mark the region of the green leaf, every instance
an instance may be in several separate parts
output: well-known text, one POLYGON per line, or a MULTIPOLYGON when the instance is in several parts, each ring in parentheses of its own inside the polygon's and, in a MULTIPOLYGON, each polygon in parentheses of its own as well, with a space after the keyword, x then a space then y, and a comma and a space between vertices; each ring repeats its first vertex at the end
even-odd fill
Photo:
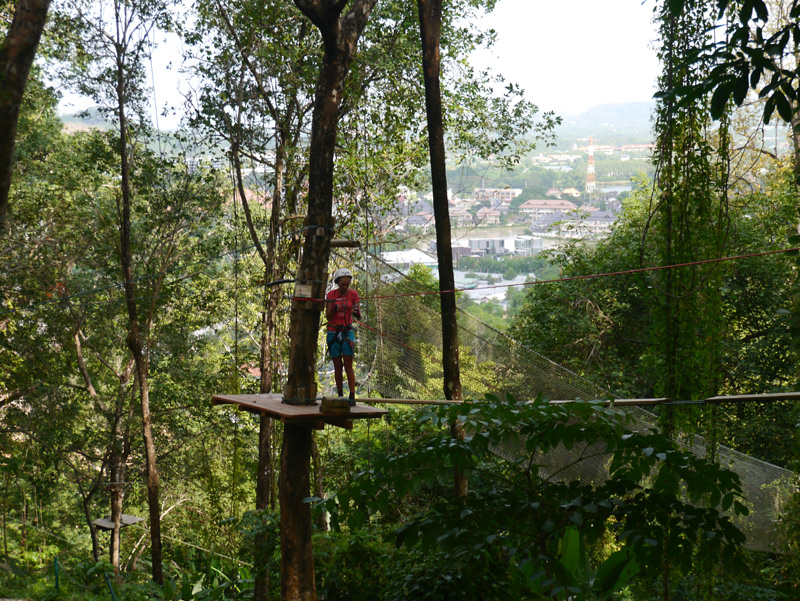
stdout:
POLYGON ((581 581, 579 576, 582 571, 582 561, 585 557, 585 549, 578 531, 575 527, 570 526, 565 531, 561 538, 560 545, 561 556, 560 561, 565 570, 570 575, 570 584, 581 581))
POLYGON ((727 511, 731 506, 733 502, 734 498, 732 493, 728 493, 723 496, 721 507, 723 511, 727 511))
POLYGON ((783 93, 776 91, 774 95, 776 98, 776 107, 781 118, 787 123, 791 123, 792 114, 793 112, 792 107, 789 101, 783 93))
POLYGON ((734 101, 737 106, 741 106, 745 99, 749 90, 749 80, 747 71, 743 70, 739 77, 736 80, 733 96, 734 101))
POLYGON ((638 574, 641 569, 629 549, 625 548, 610 555, 598 568, 594 582, 594 590, 601 595, 613 592, 625 586, 632 578, 638 574))
POLYGON ((711 101, 711 115, 713 119, 719 119, 724 113, 726 105, 731 93, 733 86, 731 82, 724 82, 717 87, 712 96, 711 101))
POLYGON ((767 21, 769 16, 769 12, 767 7, 763 0, 753 0, 753 6, 755 10, 758 19, 765 22, 767 21))
POLYGON ((769 124, 770 120, 775 109, 776 102, 775 95, 768 97, 765 105, 763 114, 764 118, 764 123, 769 124))
POLYGON ((668 9, 671 14, 675 16, 678 16, 683 12, 685 0, 668 0, 667 5, 668 9))

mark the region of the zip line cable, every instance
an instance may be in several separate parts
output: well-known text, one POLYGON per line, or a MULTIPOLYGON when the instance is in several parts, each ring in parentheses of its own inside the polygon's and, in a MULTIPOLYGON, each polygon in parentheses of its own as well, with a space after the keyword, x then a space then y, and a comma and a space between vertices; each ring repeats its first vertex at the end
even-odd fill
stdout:
MULTIPOLYGON (((452 290, 415 292, 364 297, 360 300, 381 299, 445 294, 475 290, 489 289, 555 283, 641 273, 655 271, 731 261, 762 256, 800 251, 800 247, 784 249, 704 260, 661 266, 657 266, 618 271, 550 279, 546 280, 539 280, 509 284, 499 284, 476 287, 450 289, 452 290)), ((292 297, 293 300, 318 302, 324 302, 324 300, 302 297, 292 297)))
POLYGON ((14 517, 10 515, 6 515, 6 518, 14 521, 28 528, 36 530, 48 535, 49 536, 59 540, 67 543, 73 546, 78 544, 65 538, 55 534, 43 528, 32 525, 30 521, 26 522, 14 517))
MULTIPOLYGON (((213 551, 195 544, 184 541, 167 535, 161 534, 161 538, 189 547, 220 557, 234 561, 238 563, 249 567, 253 567, 253 564, 248 563, 240 559, 213 551)), ((133 523, 130 527, 135 528, 147 533, 150 533, 150 529, 133 523)))
MULTIPOLYGON (((232 560, 249 567, 253 565, 236 558, 222 554, 206 548, 172 537, 162 534, 161 538, 169 540, 178 544, 194 548, 219 557, 232 560)), ((24 522, 12 516, 6 518, 12 520, 24 525, 28 528, 39 531, 51 537, 67 543, 73 546, 78 544, 53 533, 47 530, 33 525, 29 522, 24 522)), ((149 534, 150 530, 137 524, 133 524, 128 527, 136 528, 149 534)))
MULTIPOLYGON (((773 250, 669 265, 648 267, 612 272, 608 272, 510 284, 500 284, 439 291, 427 291, 363 297, 362 300, 422 296, 444 294, 474 290, 505 288, 519 286, 523 287, 542 284, 565 282, 650 272, 676 268, 718 263, 777 254, 800 252, 800 247, 793 248, 773 250)), ((56 299, 34 303, 25 307, 0 312, 0 316, 30 311, 38 307, 60 303, 65 300, 98 294, 110 289, 121 288, 124 283, 117 283, 97 289, 72 294, 56 299)), ((179 267, 172 268, 164 271, 135 278, 134 282, 156 277, 162 273, 166 274, 184 270, 197 265, 206 264, 223 257, 255 249, 255 245, 250 245, 241 249, 235 249, 210 258, 179 267)), ((292 296, 292 300, 319 302, 326 302, 322 299, 292 296)), ((186 279, 191 279, 201 273, 197 272, 164 285, 166 287, 186 279)), ((316 226, 307 226, 299 230, 278 237, 285 237, 300 232, 316 228, 316 226)), ((99 304, 109 304, 126 302, 126 298, 110 301, 104 301, 99 304)), ((273 284, 290 283, 294 280, 281 280, 273 284)), ((152 298, 152 296, 143 296, 138 298, 152 298)))

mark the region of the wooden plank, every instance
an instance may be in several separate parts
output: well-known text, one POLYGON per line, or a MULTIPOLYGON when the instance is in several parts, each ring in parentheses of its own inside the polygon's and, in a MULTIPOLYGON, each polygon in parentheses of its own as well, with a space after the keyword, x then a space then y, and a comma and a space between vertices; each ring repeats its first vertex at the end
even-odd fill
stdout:
POLYGON ((745 402, 762 401, 779 401, 783 400, 790 401, 800 400, 800 392, 781 392, 777 393, 772 393, 745 395, 717 396, 705 399, 705 402, 710 403, 745 402))
POLYGON ((641 399, 614 399, 613 404, 616 406, 622 406, 627 405, 632 406, 636 406, 657 405, 670 402, 671 398, 643 398, 641 399))
MULTIPOLYGON (((672 400, 668 398, 643 398, 641 399, 614 399, 613 402, 614 406, 639 406, 658 405, 668 403, 672 400)), ((557 400, 552 400, 548 402, 551 404, 556 404, 556 405, 575 402, 600 402, 599 398, 597 401, 591 401, 557 400)), ((603 406, 610 406, 612 401, 607 400, 603 400, 603 406)))
POLYGON ((396 404, 419 405, 443 405, 462 404, 462 401, 435 400, 413 399, 385 398, 357 398, 355 403, 372 404, 396 404))
MULTIPOLYGON (((265 413, 271 417, 280 419, 285 423, 293 423, 297 421, 318 421, 326 423, 333 423, 332 420, 342 421, 342 416, 337 414, 328 415, 319 411, 319 404, 305 405, 294 405, 283 403, 281 394, 267 394, 214 395, 211 400, 216 404, 234 404, 246 410, 265 413)), ((350 412, 345 417, 349 419, 364 419, 377 418, 387 414, 386 410, 359 404, 350 408, 350 412)))

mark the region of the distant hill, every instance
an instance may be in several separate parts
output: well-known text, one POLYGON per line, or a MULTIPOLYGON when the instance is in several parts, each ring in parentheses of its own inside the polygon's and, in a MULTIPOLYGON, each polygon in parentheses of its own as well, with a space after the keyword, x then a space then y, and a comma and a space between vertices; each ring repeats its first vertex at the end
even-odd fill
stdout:
POLYGON ((558 147, 569 146, 592 135, 601 144, 627 144, 648 143, 652 142, 652 131, 651 114, 655 107, 655 101, 598 105, 581 114, 564 114, 562 125, 557 129, 558 147))
POLYGON ((105 119, 96 106, 83 111, 69 114, 61 114, 60 117, 67 131, 71 131, 93 129, 107 129, 111 127, 110 122, 105 119))

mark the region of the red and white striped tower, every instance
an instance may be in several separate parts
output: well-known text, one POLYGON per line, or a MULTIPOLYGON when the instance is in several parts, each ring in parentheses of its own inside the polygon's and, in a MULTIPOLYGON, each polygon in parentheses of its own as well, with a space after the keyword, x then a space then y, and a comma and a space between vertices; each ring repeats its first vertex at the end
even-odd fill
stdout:
POLYGON ((596 181, 594 161, 594 154, 593 137, 590 137, 588 151, 588 160, 586 182, 586 191, 590 196, 596 189, 596 181))

